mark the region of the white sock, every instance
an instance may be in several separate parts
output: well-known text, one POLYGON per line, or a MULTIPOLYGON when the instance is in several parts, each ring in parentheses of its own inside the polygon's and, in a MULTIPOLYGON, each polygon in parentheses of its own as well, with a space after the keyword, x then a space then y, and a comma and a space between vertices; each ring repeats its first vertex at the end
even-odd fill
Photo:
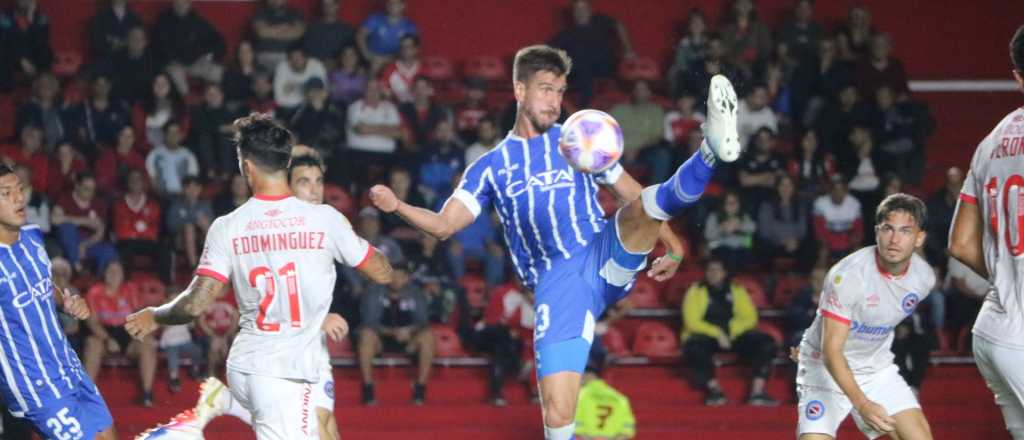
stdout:
POLYGON ((545 436, 545 440, 571 440, 573 437, 575 429, 575 423, 571 423, 571 424, 557 428, 553 428, 546 426, 544 428, 545 436))
POLYGON ((224 414, 233 416, 241 420, 248 425, 252 425, 252 414, 230 395, 232 394, 227 393, 230 399, 229 403, 225 409, 224 414))

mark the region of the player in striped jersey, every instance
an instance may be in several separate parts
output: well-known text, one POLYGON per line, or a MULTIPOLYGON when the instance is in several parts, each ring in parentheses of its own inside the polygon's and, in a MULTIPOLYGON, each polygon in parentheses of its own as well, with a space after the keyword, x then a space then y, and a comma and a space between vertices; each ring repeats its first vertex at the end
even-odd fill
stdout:
POLYGON ((90 312, 84 300, 77 296, 64 297, 51 280, 50 261, 44 248, 42 233, 36 225, 26 225, 24 185, 8 166, 0 165, 0 391, 9 411, 14 417, 26 419, 43 438, 58 440, 99 439, 117 439, 111 415, 97 388, 85 372, 77 356, 66 339, 56 313, 56 306, 61 305, 65 312, 79 319, 87 319, 90 312))
MULTIPOLYGON (((736 96, 729 81, 721 75, 711 78, 705 140, 699 150, 667 182, 644 189, 618 165, 599 175, 576 172, 557 152, 561 126, 556 124, 572 63, 564 51, 541 45, 524 48, 514 57, 513 82, 518 108, 516 123, 508 137, 468 167, 460 184, 439 213, 402 203, 389 188, 379 185, 371 188, 370 198, 381 211, 397 214, 416 227, 443 240, 470 224, 487 207, 493 205, 499 214, 514 266, 524 285, 536 291, 535 350, 546 438, 556 440, 572 439, 575 412, 581 377, 594 334, 595 321, 606 307, 625 296, 659 236, 668 237, 664 223, 700 198, 718 160, 733 162, 740 154, 736 123, 736 96), (609 189, 621 203, 613 221, 606 221, 596 197, 600 184, 609 189)), ((655 261, 656 280, 675 271, 675 261, 655 261)))

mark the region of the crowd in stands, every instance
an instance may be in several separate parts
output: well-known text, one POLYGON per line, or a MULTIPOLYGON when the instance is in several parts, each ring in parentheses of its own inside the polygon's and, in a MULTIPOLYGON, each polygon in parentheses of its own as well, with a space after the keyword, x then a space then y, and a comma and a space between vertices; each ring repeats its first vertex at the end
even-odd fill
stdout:
MULTIPOLYGON (((28 217, 45 231, 56 277, 86 293, 97 317, 84 326, 65 323, 81 345, 90 375, 96 375, 106 354, 122 352, 138 357, 144 403, 150 403, 158 349, 166 354, 171 389, 177 389, 179 357, 188 354, 196 375, 216 373, 236 328, 237 312, 228 296, 193 328, 169 328, 157 339, 132 343, 119 328, 128 312, 177 292, 197 263, 204 236, 213 219, 236 208, 249 197, 232 142, 232 120, 251 112, 270 112, 326 160, 326 200, 350 218, 358 233, 387 255, 400 274, 390 286, 369 285, 353 272, 342 270, 333 308, 351 322, 366 404, 374 402, 372 360, 382 352, 410 353, 417 368, 415 399, 422 403, 434 356, 444 352, 436 327, 451 328, 466 350, 490 357, 492 403, 503 404, 502 385, 508 377, 531 378, 532 296, 510 276, 497 220, 487 214, 442 244, 369 207, 365 191, 374 183, 387 183, 406 203, 438 209, 451 193, 465 166, 499 143, 513 122, 515 109, 505 85, 472 75, 457 80, 430 75, 417 26, 405 13, 405 0, 382 0, 382 9, 357 25, 339 20, 340 0, 321 0, 316 17, 306 17, 283 0, 262 0, 244 40, 229 48, 217 27, 184 0, 174 0, 148 28, 126 0, 105 0, 92 20, 89 53, 77 74, 56 76, 47 11, 34 0, 19 0, 0 16, 0 88, 18 103, 12 139, 0 139, 0 159, 15 166, 29 193, 28 217)), ((547 38, 574 58, 565 112, 584 107, 605 108, 621 123, 626 140, 623 165, 643 183, 660 182, 700 145, 709 77, 721 73, 730 77, 740 95, 739 130, 747 150, 738 163, 719 166, 703 201, 673 225, 689 245, 684 267, 707 269, 666 303, 682 305, 682 355, 696 385, 708 391, 707 404, 725 403, 714 377, 713 353, 732 350, 754 365, 751 404, 774 404, 762 388, 781 347, 794 345, 813 317, 825 267, 873 239, 874 208, 887 193, 919 190, 932 121, 927 108, 915 100, 890 36, 872 25, 870 11, 855 5, 841 24, 831 29, 816 21, 813 0, 796 0, 786 22, 774 29, 761 19, 754 0, 731 0, 723 22, 713 23, 700 8, 678 19, 686 25, 666 70, 623 76, 622 68, 646 61, 622 22, 596 11, 588 0, 573 0, 569 22, 547 38), (786 278, 802 279, 786 302, 776 297, 770 302, 784 311, 785 335, 779 339, 758 330, 758 310, 766 306, 728 274, 757 276, 770 293, 786 278)), ((929 236, 923 254, 945 277, 925 309, 897 333, 897 346, 916 366, 948 328, 968 329, 984 287, 964 266, 946 261, 944 241, 964 173, 950 169, 944 187, 928 198, 929 236)), ((613 308, 597 327, 602 336, 628 309, 613 308)))

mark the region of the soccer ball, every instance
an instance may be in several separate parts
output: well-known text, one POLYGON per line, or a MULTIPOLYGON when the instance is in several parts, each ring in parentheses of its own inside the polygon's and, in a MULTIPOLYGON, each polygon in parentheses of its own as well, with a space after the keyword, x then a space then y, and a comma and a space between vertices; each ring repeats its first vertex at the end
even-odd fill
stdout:
POLYGON ((561 136, 559 142, 558 151, 571 167, 583 173, 599 173, 609 168, 619 161, 623 151, 623 137, 621 129, 617 121, 611 116, 599 110, 585 109, 572 114, 561 127, 561 136))

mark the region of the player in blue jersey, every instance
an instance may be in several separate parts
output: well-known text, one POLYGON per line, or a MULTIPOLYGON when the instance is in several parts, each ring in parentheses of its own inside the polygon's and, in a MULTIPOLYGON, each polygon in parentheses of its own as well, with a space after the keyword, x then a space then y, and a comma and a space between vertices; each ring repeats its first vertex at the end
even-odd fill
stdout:
POLYGON ((679 167, 668 181, 644 189, 618 165, 599 175, 586 174, 573 170, 557 152, 561 128, 556 123, 572 62, 563 51, 541 45, 524 48, 516 54, 513 69, 513 86, 518 108, 515 125, 507 138, 468 167, 458 187, 439 213, 402 203, 387 186, 371 187, 370 198, 381 211, 397 214, 415 227, 444 240, 471 223, 488 205, 496 207, 517 274, 536 295, 535 349, 546 439, 555 440, 572 439, 581 376, 594 335, 595 322, 605 308, 626 295, 663 230, 663 224, 699 199, 717 161, 730 162, 738 159, 740 148, 736 131, 736 96, 729 81, 722 76, 711 78, 705 138, 700 150, 679 167), (612 221, 606 222, 596 197, 600 184, 613 192, 621 204, 612 221))
POLYGON ((78 319, 87 319, 91 311, 80 296, 64 296, 51 280, 50 261, 45 250, 41 231, 34 225, 26 225, 26 199, 23 184, 9 167, 0 164, 0 392, 9 412, 15 417, 28 421, 42 438, 58 440, 99 439, 117 439, 111 415, 97 388, 85 372, 74 350, 70 347, 57 317, 56 306, 61 305, 64 311, 78 319))

